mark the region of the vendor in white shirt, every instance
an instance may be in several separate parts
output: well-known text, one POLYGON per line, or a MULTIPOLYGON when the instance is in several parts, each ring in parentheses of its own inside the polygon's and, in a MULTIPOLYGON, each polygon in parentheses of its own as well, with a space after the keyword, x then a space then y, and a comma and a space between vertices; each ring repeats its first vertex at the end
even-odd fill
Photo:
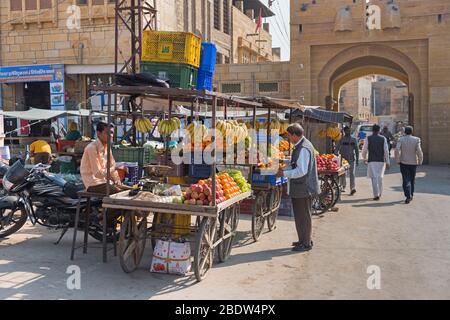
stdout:
POLYGON ((300 124, 294 123, 287 128, 287 137, 289 141, 295 145, 291 159, 291 168, 284 171, 280 169, 277 175, 289 178, 289 195, 292 200, 294 215, 299 241, 293 243, 293 251, 303 252, 311 250, 313 244, 311 240, 312 227, 311 210, 311 206, 312 198, 319 193, 319 187, 316 160, 314 154, 314 148, 311 142, 304 137, 304 130, 300 124))

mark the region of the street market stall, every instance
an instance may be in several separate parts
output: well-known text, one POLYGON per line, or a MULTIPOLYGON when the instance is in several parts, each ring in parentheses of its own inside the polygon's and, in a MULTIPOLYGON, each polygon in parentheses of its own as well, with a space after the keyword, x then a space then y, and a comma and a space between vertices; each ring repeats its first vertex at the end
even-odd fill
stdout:
MULTIPOLYGON (((183 185, 170 185, 165 188, 158 181, 154 182, 152 191, 137 188, 131 191, 126 191, 105 197, 102 204, 106 211, 126 210, 121 222, 119 244, 119 259, 124 272, 133 272, 139 265, 147 238, 151 238, 155 245, 152 266, 152 271, 170 271, 172 264, 167 261, 176 262, 180 265, 188 263, 192 251, 193 261, 193 270, 198 281, 202 281, 213 264, 214 255, 217 250, 219 261, 225 261, 231 253, 232 244, 239 218, 239 202, 251 196, 251 191, 242 188, 238 185, 239 181, 226 172, 216 173, 216 148, 217 142, 213 133, 210 140, 212 147, 212 160, 209 179, 201 179, 187 187, 183 185), (183 247, 181 255, 161 257, 162 252, 166 252, 169 248, 163 249, 164 245, 183 247), (165 225, 164 220, 166 215, 173 215, 170 223, 165 225), (153 215, 151 228, 147 226, 149 214, 153 215), (157 187, 161 187, 162 193, 156 192, 157 187), (186 244, 192 243, 192 247, 186 244)), ((163 138, 165 146, 165 160, 169 159, 169 142, 173 127, 170 123, 178 122, 172 118, 174 102, 191 103, 191 117, 197 104, 203 104, 212 114, 210 130, 217 129, 216 113, 218 107, 235 104, 256 109, 260 103, 247 101, 213 92, 142 86, 95 86, 93 90, 105 92, 108 96, 108 119, 110 123, 113 115, 111 95, 115 94, 124 96, 137 95, 143 98, 160 99, 164 108, 164 118, 159 120, 158 130, 163 138), (168 124, 172 129, 166 130, 168 124)), ((205 139, 204 131, 206 126, 194 121, 187 126, 188 133, 190 127, 195 127, 194 137, 200 132, 200 137, 205 139)), ((142 117, 142 112, 128 114, 134 117, 142 117)), ((170 175, 169 169, 162 175, 170 175)), ((110 152, 108 147, 108 162, 110 152)), ((111 140, 107 143, 111 147, 111 140)))

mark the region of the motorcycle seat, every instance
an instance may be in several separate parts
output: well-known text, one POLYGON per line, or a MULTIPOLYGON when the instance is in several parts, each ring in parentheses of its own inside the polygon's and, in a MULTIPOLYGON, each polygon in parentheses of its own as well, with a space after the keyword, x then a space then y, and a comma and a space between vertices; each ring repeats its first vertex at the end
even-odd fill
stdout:
POLYGON ((18 201, 19 200, 18 197, 14 196, 6 196, 1 198, 0 199, 0 209, 8 209, 13 207, 18 201))

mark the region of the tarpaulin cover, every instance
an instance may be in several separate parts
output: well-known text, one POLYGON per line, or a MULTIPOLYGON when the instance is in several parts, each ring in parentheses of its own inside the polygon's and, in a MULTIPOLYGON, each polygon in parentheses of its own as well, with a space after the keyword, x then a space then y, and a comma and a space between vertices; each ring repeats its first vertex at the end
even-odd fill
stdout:
POLYGON ((91 116, 91 111, 86 109, 74 110, 49 110, 45 109, 31 108, 30 110, 24 111, 10 111, 12 112, 5 111, 1 111, 0 114, 4 116, 4 117, 15 118, 32 121, 37 120, 46 120, 59 117, 68 116, 91 116))
POLYGON ((307 107, 305 106, 303 110, 296 110, 292 113, 294 117, 303 117, 317 120, 322 122, 331 123, 340 123, 351 122, 353 117, 345 112, 337 112, 323 109, 314 107, 307 107))

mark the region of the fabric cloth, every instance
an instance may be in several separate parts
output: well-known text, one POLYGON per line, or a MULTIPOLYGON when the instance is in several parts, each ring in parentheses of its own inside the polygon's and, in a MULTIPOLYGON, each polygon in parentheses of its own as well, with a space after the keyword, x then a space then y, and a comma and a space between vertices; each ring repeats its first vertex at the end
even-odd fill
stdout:
POLYGON ((30 153, 33 154, 42 153, 46 153, 50 154, 52 153, 50 145, 45 141, 43 140, 36 140, 38 141, 34 141, 30 146, 30 153))
POLYGON ((388 146, 386 138, 380 135, 376 134, 372 135, 367 138, 368 146, 367 145, 368 151, 368 162, 383 162, 385 158, 385 148, 384 150, 385 144, 386 144, 388 152, 389 152, 389 146, 388 146))
POLYGON ((370 162, 368 163, 367 172, 367 177, 371 179, 372 178, 383 178, 385 173, 386 165, 384 162, 370 162))
POLYGON ((397 146, 395 152, 395 158, 398 163, 409 165, 421 165, 423 162, 423 154, 421 146, 421 139, 417 137, 410 135, 402 136, 397 143, 397 146))
MULTIPOLYGON (((368 138, 365 139, 363 148, 362 152, 362 156, 365 161, 374 162, 383 162, 387 164, 390 164, 389 148, 388 147, 386 139, 384 137, 380 137, 384 140, 384 158, 380 161, 369 161, 373 159, 368 160, 368 159, 370 156, 371 151, 369 149, 369 142, 368 138)), ((371 158, 374 158, 373 154, 371 158)))
POLYGON ((383 182, 382 177, 374 177, 370 180, 372 180, 372 186, 374 198, 377 197, 381 197, 383 189, 383 182))
POLYGON ((311 244, 312 229, 311 206, 312 199, 309 197, 305 198, 292 198, 292 202, 294 214, 295 223, 299 241, 301 245, 302 244, 306 246, 310 246, 311 244))
POLYGON ((77 130, 74 131, 72 131, 68 132, 66 136, 65 135, 65 140, 76 141, 82 138, 81 133, 77 130))
MULTIPOLYGON (((95 140, 97 141, 92 142, 85 148, 81 162, 80 171, 83 182, 86 188, 107 183, 107 150, 99 140, 95 140)), ((111 151, 110 162, 110 168, 111 178, 115 183, 120 184, 120 178, 115 168, 116 164, 111 151)))
POLYGON ((344 136, 338 143, 336 147, 336 152, 349 162, 354 161, 359 159, 359 148, 357 139, 353 137, 349 136, 344 136))
POLYGON ((400 169, 402 176, 403 183, 402 185, 404 192, 405 197, 408 199, 413 198, 415 189, 415 181, 417 165, 410 165, 401 163, 400 165, 400 169))
MULTIPOLYGON (((350 181, 350 190, 355 190, 356 186, 356 161, 349 161, 349 166, 350 166, 347 172, 348 172, 349 177, 350 181)), ((341 186, 345 189, 347 185, 347 174, 341 176, 341 186)))
POLYGON ((289 178, 289 196, 292 198, 304 198, 314 196, 319 193, 319 187, 316 161, 314 155, 314 148, 310 141, 304 137, 296 145, 292 154, 291 163, 291 170, 287 170, 285 176, 289 178), (301 174, 301 170, 297 170, 299 164, 303 166, 302 162, 306 160, 299 160, 301 155, 308 160, 307 171, 306 175, 296 178, 301 174), (306 148, 307 154, 301 151, 306 148))
POLYGON ((51 154, 46 152, 42 152, 40 153, 35 153, 34 156, 34 163, 37 164, 41 163, 42 164, 50 164, 51 160, 51 154))

